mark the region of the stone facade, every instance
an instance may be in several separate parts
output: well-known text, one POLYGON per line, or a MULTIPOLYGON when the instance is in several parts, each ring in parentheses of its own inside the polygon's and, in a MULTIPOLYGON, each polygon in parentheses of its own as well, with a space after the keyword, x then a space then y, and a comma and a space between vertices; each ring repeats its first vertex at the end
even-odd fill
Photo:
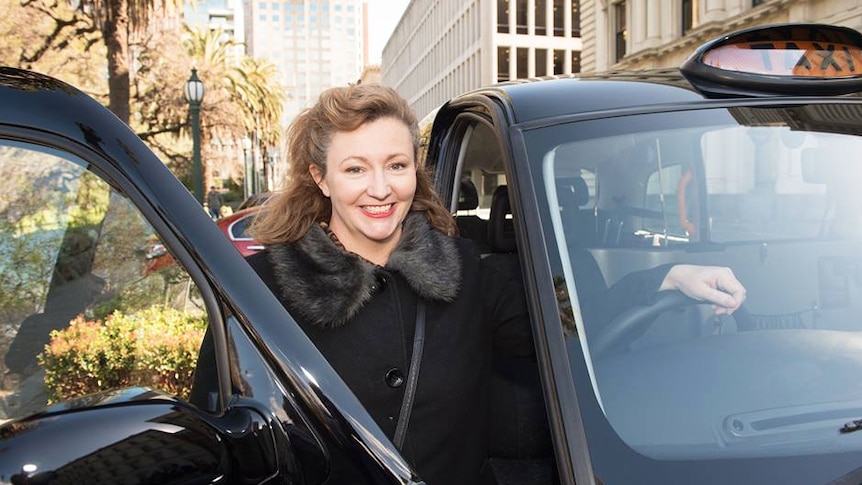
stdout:
POLYGON ((410 101, 419 116, 423 117, 456 94, 502 80, 577 72, 580 68, 581 41, 577 19, 579 0, 412 0, 394 30, 382 53, 382 82, 396 89, 410 101))
POLYGON ((582 58, 582 72, 598 72, 609 70, 678 66, 702 43, 726 33, 747 27, 775 23, 800 22, 813 22, 826 23, 862 29, 862 0, 635 0, 596 0, 582 4, 582 30, 584 42, 582 58), (617 56, 617 33, 620 29, 618 19, 620 12, 625 18, 625 56, 617 56), (691 5, 691 14, 687 17, 683 11, 684 5, 691 5), (687 26, 684 18, 691 18, 687 26))

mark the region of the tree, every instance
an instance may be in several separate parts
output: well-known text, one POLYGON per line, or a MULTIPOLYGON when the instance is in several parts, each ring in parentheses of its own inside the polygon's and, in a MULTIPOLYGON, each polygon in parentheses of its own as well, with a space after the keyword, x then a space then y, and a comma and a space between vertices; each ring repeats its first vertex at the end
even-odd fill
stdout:
POLYGON ((79 15, 71 5, 50 0, 0 0, 0 10, 5 13, 0 18, 0 35, 4 39, 0 46, 0 64, 15 67, 34 70, 62 79, 78 87, 98 99, 106 99, 107 92, 103 76, 105 59, 104 48, 96 28, 89 19, 79 15))
POLYGON ((5 41, 0 44, 0 63, 39 71, 65 80, 105 103, 141 137, 169 166, 182 179, 188 183, 191 166, 191 143, 188 131, 188 106, 181 91, 190 73, 190 66, 195 66, 207 89, 201 112, 202 131, 206 186, 211 185, 209 166, 235 166, 242 138, 254 133, 262 149, 279 144, 282 129, 280 121, 284 103, 284 91, 278 83, 279 72, 269 61, 248 58, 243 52, 243 46, 221 31, 181 29, 178 18, 167 18, 168 8, 182 2, 167 0, 157 3, 152 0, 123 0, 125 10, 115 11, 120 0, 83 0, 79 3, 68 3, 63 0, 0 0, 0 7, 10 14, 0 18, 0 33, 5 41), (124 12, 152 13, 149 23, 135 16, 129 17, 127 33, 134 33, 135 75, 129 79, 130 83, 117 86, 121 74, 108 75, 107 84, 105 73, 120 66, 119 60, 128 55, 129 35, 125 43, 115 43, 113 49, 119 49, 119 58, 107 45, 107 35, 126 21, 114 18, 124 12), (216 147, 237 147, 234 153, 216 147))
POLYGON ((171 168, 183 179, 187 179, 191 169, 188 116, 188 105, 182 96, 181 89, 190 74, 189 67, 194 65, 207 88, 201 109, 203 165, 206 186, 212 185, 212 166, 236 166, 236 154, 243 138, 258 129, 262 143, 271 146, 280 141, 282 129, 280 121, 284 103, 283 89, 278 83, 278 70, 268 61, 249 58, 242 53, 242 45, 218 30, 198 30, 185 28, 183 37, 160 37, 151 39, 144 43, 139 59, 139 67, 133 88, 136 110, 132 122, 141 137, 165 158, 175 163, 171 168), (224 146, 238 148, 234 153, 217 149, 224 146))
POLYGON ((109 100, 108 108, 123 121, 129 124, 130 116, 130 40, 147 34, 150 27, 155 25, 154 19, 181 18, 182 0, 97 0, 82 0, 72 2, 77 5, 77 11, 89 18, 101 33, 106 50, 109 100))

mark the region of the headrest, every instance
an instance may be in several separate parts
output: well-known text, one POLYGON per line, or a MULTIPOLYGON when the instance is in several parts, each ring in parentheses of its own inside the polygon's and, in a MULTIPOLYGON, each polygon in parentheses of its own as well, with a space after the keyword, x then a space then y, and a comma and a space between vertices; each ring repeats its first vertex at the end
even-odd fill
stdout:
POLYGON ((588 187, 584 179, 579 176, 561 178, 556 180, 558 201, 561 207, 565 208, 570 207, 575 209, 587 204, 589 201, 589 192, 588 187))
POLYGON ((488 242, 492 249, 497 252, 515 252, 517 248, 513 221, 511 217, 507 217, 512 214, 507 185, 500 185, 495 190, 492 196, 488 226, 488 242))
POLYGON ((467 178, 461 181, 459 192, 458 210, 474 210, 478 208, 479 202, 478 192, 473 182, 467 178))

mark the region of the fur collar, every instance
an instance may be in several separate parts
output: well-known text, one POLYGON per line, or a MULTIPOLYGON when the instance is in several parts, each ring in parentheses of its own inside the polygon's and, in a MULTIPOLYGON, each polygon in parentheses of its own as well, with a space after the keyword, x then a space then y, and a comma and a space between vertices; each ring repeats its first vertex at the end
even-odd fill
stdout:
MULTIPOLYGON (((353 253, 347 252, 333 242, 321 227, 315 225, 304 237, 293 243, 266 246, 267 257, 273 268, 276 280, 282 291, 282 296, 299 315, 310 323, 324 327, 337 327, 352 319, 372 296, 380 267, 353 253)), ((400 240, 384 270, 398 273, 404 277, 411 289, 424 299, 448 302, 457 298, 461 281, 461 261, 455 240, 432 228, 423 213, 411 212, 405 219, 400 240)))

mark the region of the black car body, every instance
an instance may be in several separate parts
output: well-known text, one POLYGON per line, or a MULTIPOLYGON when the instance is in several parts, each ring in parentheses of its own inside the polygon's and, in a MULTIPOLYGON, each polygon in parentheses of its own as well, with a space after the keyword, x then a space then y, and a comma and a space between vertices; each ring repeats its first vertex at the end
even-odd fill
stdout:
MULTIPOLYGON (((466 237, 522 274, 538 359, 524 368, 499 361, 491 412, 497 427, 490 438, 500 483, 598 483, 797 484, 862 483, 862 264, 862 96, 862 36, 846 29, 795 25, 756 29, 724 37, 700 49, 682 69, 504 83, 457 96, 434 113, 425 162, 466 237), (634 305, 623 299, 602 302, 608 287, 639 273, 672 264, 728 266, 747 288, 749 298, 733 318, 715 317, 707 306, 668 291, 634 305), (612 310, 608 319, 590 309, 599 301, 612 310)), ((326 362, 183 187, 128 129, 95 102, 65 84, 31 72, 0 70, 0 166, 7 181, 18 171, 34 182, 4 201, 4 255, 14 255, 19 240, 56 245, 54 251, 17 278, 45 282, 36 304, 6 303, 8 334, 47 341, 45 333, 63 320, 25 326, 29 313, 47 314, 67 283, 83 276, 63 277, 70 233, 96 221, 99 244, 87 261, 102 294, 139 281, 139 274, 124 265, 137 245, 111 233, 121 216, 124 235, 139 219, 141 236, 157 236, 186 273, 169 281, 190 281, 196 290, 186 300, 204 311, 214 352, 200 355, 193 394, 185 400, 148 388, 111 389, 45 408, 38 391, 39 369, 15 341, 0 341, 8 366, 18 370, 3 399, 6 423, 0 427, 0 483, 42 483, 67 477, 98 476, 98 482, 171 483, 324 483, 332 466, 364 470, 368 483, 416 483, 419 479, 326 362), (97 216, 82 217, 82 196, 65 198, 79 179, 104 188, 106 196, 97 216), (38 217, 21 216, 26 207, 39 207, 38 217), (30 188, 51 187, 34 200, 30 188)), ((24 295, 11 279, 3 291, 24 295)))

